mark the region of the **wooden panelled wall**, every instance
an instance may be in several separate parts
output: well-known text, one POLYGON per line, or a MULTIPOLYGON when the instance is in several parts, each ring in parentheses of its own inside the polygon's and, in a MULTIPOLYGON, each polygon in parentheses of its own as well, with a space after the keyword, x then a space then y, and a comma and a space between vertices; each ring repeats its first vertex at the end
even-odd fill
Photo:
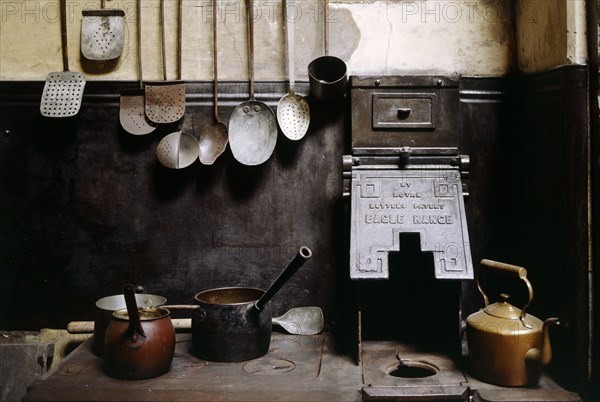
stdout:
MULTIPOLYGON (((135 137, 123 132, 118 123, 119 91, 137 84, 89 82, 81 111, 75 119, 56 120, 40 118, 38 107, 43 83, 1 82, 0 87, 0 298, 0 329, 38 329, 42 327, 64 327, 71 320, 92 319, 95 300, 118 292, 126 281, 167 297, 171 303, 191 303, 197 291, 220 286, 251 286, 266 288, 303 244, 312 248, 314 255, 273 300, 275 315, 295 306, 318 305, 324 309, 328 330, 339 330, 341 338, 356 339, 351 326, 342 325, 355 307, 347 267, 347 232, 342 195, 342 154, 349 152, 348 104, 311 105, 311 128, 306 138, 294 143, 280 134, 274 155, 261 167, 245 167, 235 161, 229 150, 212 166, 194 165, 178 172, 165 169, 155 159, 157 141, 178 126, 162 127, 149 136, 135 137)), ((549 371, 564 385, 581 393, 586 388, 588 371, 588 310, 587 137, 588 133, 587 68, 567 67, 534 76, 502 78, 461 78, 459 87, 460 101, 461 152, 471 156, 470 194, 466 203, 473 259, 490 258, 527 267, 536 293, 530 312, 543 319, 557 314, 563 325, 553 330, 555 361, 549 371)), ((196 135, 212 115, 211 83, 188 83, 188 109, 181 128, 196 135)), ((221 118, 226 121, 233 107, 247 98, 246 83, 222 83, 221 118)), ((257 83, 257 97, 274 106, 287 87, 282 83, 257 83)), ((480 296, 471 282, 464 282, 462 311, 466 316, 481 306, 480 296)), ((518 282, 493 277, 494 288, 508 287, 516 305, 523 301, 518 282)), ((304 83, 299 92, 308 92, 304 83)))

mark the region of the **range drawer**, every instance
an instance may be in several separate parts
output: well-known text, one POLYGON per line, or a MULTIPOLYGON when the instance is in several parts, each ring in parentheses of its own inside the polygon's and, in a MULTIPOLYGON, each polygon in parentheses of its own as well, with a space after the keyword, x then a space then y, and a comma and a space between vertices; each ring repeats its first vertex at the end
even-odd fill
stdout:
POLYGON ((411 148, 426 147, 457 147, 459 139, 458 110, 458 81, 447 77, 421 76, 412 76, 400 77, 396 76, 363 78, 354 76, 350 78, 351 122, 352 149, 388 147, 397 148, 406 146, 411 148))
POLYGON ((434 92, 422 93, 380 93, 374 92, 372 96, 372 126, 373 130, 408 129, 435 129, 435 124, 434 120, 437 113, 437 97, 434 92))

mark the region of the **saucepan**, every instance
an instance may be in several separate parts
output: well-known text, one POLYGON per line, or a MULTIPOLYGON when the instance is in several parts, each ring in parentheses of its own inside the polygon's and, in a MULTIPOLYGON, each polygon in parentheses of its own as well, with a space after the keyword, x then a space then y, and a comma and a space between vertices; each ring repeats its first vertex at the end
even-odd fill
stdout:
POLYGON ((269 351, 272 329, 272 322, 271 309, 268 303, 271 299, 291 277, 313 254, 308 247, 303 246, 285 269, 272 284, 266 292, 258 288, 244 287, 231 287, 212 289, 200 292, 195 296, 196 306, 192 313, 192 329, 193 353, 202 359, 219 362, 238 362, 254 359, 264 355, 269 351))

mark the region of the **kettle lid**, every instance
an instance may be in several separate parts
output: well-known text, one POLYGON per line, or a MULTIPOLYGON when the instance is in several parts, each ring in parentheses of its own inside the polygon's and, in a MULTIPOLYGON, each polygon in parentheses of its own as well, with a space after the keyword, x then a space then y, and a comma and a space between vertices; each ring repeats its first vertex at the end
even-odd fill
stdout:
POLYGON ((520 319, 521 315, 521 309, 514 306, 508 302, 510 295, 506 293, 503 293, 499 295, 502 300, 492 304, 488 305, 484 310, 487 314, 500 318, 514 320, 520 319))

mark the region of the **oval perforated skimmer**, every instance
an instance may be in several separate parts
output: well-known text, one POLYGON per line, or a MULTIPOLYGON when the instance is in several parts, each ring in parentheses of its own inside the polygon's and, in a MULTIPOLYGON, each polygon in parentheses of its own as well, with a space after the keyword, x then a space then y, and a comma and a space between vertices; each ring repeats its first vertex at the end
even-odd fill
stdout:
POLYGON ((286 22, 288 63, 289 81, 289 89, 288 93, 280 99, 277 109, 277 119, 280 127, 284 135, 292 140, 299 140, 307 133, 310 122, 310 113, 309 106, 305 99, 294 92, 295 80, 295 35, 294 26, 295 22, 291 21, 287 13, 289 1, 284 1, 283 9, 284 11, 284 19, 286 22))
POLYGON ((308 130, 310 122, 310 112, 308 104, 304 98, 290 91, 291 92, 287 94, 279 101, 277 109, 277 116, 279 125, 284 135, 291 140, 298 140, 304 137, 308 130))

